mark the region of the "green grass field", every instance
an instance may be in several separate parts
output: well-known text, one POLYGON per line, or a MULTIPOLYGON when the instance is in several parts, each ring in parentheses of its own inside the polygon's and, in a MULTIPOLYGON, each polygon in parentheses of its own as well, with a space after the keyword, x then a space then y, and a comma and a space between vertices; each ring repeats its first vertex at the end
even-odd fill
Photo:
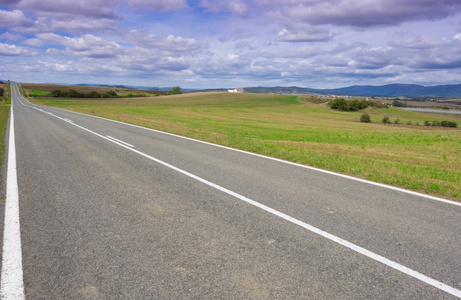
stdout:
POLYGON ((209 93, 190 94, 144 98, 87 100, 66 100, 40 99, 40 104, 58 107, 118 120, 266 155, 308 165, 430 194, 461 201, 461 128, 424 127, 424 120, 446 120, 455 121, 461 126, 461 116, 451 115, 436 115, 406 111, 394 108, 368 108, 364 111, 370 114, 372 123, 362 123, 358 121, 362 112, 347 112, 333 111, 324 104, 313 104, 298 101, 296 96, 253 94, 209 93), (400 119, 400 124, 381 124, 382 116, 389 116, 392 122, 396 119, 400 119))
POLYGON ((34 96, 45 96, 49 94, 50 93, 49 91, 35 90, 29 90, 29 95, 34 96))

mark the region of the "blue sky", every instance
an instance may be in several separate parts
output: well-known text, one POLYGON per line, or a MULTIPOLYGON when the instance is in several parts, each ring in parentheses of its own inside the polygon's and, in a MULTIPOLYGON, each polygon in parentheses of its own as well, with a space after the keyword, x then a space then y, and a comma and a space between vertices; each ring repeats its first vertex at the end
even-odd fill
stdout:
POLYGON ((316 88, 333 88, 354 85, 378 85, 394 83, 408 83, 428 85, 461 83, 461 0, 252 0, 248 1, 196 0, 0 0, 0 78, 23 82, 52 83, 83 83, 118 84, 168 87, 199 88, 263 86, 296 86, 316 88))

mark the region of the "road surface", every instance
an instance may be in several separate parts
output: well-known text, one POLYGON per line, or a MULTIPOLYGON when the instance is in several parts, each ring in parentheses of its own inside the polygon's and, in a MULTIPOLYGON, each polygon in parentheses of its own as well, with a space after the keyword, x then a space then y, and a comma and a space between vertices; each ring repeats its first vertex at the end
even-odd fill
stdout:
MULTIPOLYGON (((2 271, 2 295, 23 295, 27 299, 454 299, 461 296, 461 206, 457 203, 424 196, 289 163, 126 124, 58 109, 34 106, 18 95, 17 87, 13 85, 13 122, 10 126, 15 142, 21 256, 18 267, 2 271), (10 291, 7 286, 18 269, 22 269, 22 290, 10 291)), ((8 238, 3 240, 3 266, 9 265, 5 261, 8 238)))

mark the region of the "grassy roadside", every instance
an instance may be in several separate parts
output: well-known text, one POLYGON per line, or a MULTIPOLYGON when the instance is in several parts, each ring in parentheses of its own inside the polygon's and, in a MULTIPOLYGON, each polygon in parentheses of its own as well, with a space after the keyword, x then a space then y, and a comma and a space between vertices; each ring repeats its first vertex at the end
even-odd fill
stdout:
POLYGON ((40 104, 54 106, 104 117, 174 133, 215 143, 313 166, 434 195, 461 201, 461 129, 423 126, 425 120, 453 120, 460 124, 461 117, 454 115, 437 115, 406 111, 394 108, 367 108, 373 123, 363 123, 357 122, 363 112, 342 112, 330 110, 325 104, 300 103, 295 96, 250 94, 205 93, 148 98, 92 100, 70 100, 40 99, 40 104), (399 119, 400 124, 381 124, 382 116, 389 116, 392 120, 399 119))
POLYGON ((6 83, 1 86, 0 86, 4 88, 4 90, 8 92, 7 96, 1 97, 0 98, 0 164, 2 163, 4 154, 4 141, 5 133, 8 121, 10 110, 10 105, 11 101, 10 100, 11 90, 10 85, 6 83))

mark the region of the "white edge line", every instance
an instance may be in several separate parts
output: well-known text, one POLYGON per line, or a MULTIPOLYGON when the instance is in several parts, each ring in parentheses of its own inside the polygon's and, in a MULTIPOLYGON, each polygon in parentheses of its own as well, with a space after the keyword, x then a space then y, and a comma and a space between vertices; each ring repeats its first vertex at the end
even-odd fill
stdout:
POLYGON ((51 107, 53 109, 62 110, 62 111, 96 118, 112 122, 130 126, 162 134, 184 139, 216 147, 234 151, 266 159, 307 169, 356 181, 380 187, 429 199, 461 207, 461 202, 454 201, 413 191, 384 184, 363 179, 326 170, 296 163, 280 159, 251 152, 230 147, 212 143, 167 132, 132 124, 106 118, 63 109, 51 107))
POLYGON ((134 145, 132 145, 123 141, 120 140, 111 136, 107 135, 107 137, 116 141, 123 144, 128 146, 132 148, 134 148, 134 145))
POLYGON ((131 151, 162 165, 214 188, 254 206, 310 231, 327 239, 361 254, 394 269, 410 276, 436 288, 458 297, 461 298, 461 290, 459 290, 407 267, 373 252, 338 237, 283 213, 246 197, 200 177, 149 155, 106 137, 82 126, 73 123, 73 125, 95 135, 119 145, 131 151))
POLYGON ((7 186, 5 208, 4 233, 3 244, 1 280, 0 295, 2 299, 20 300, 25 299, 24 292, 22 261, 21 239, 20 234, 19 211, 19 201, 17 177, 16 158, 14 127, 13 100, 12 96, 11 105, 10 124, 7 173, 7 186))

